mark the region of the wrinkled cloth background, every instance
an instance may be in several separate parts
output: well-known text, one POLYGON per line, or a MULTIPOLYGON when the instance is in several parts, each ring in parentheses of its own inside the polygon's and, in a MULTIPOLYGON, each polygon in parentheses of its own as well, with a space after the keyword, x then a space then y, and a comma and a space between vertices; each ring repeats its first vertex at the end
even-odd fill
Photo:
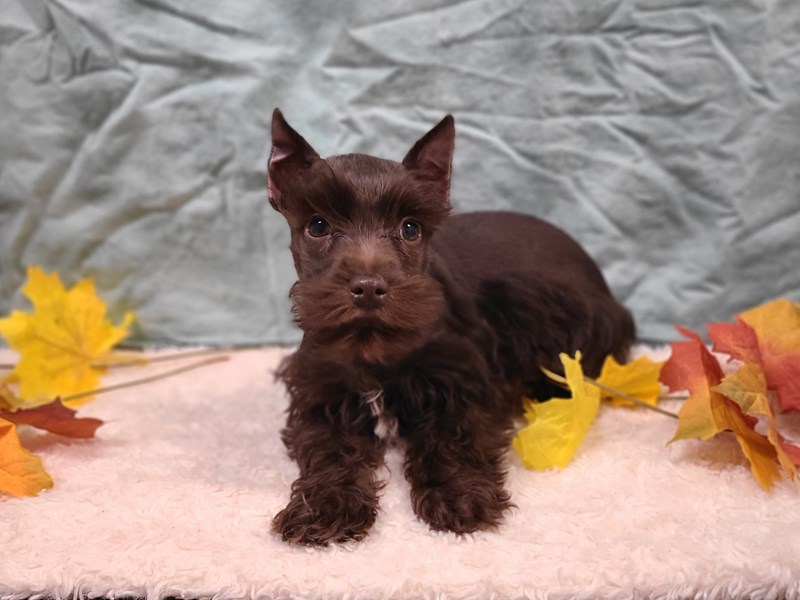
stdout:
POLYGON ((599 261, 616 295, 634 310, 643 341, 674 340, 674 323, 698 327, 775 296, 800 296, 800 1, 788 0, 687 3, 683 0, 540 0, 416 0, 317 2, 309 0, 137 0, 122 2, 74 0, 0 0, 0 314, 25 304, 19 291, 28 263, 59 271, 68 284, 90 274, 117 316, 130 309, 138 313, 137 338, 152 343, 293 343, 300 337, 291 322, 287 292, 294 278, 285 223, 267 204, 265 187, 271 111, 276 105, 322 155, 364 151, 399 160, 416 139, 448 112, 455 114, 458 129, 452 196, 456 210, 513 209, 546 217, 576 236, 599 261))

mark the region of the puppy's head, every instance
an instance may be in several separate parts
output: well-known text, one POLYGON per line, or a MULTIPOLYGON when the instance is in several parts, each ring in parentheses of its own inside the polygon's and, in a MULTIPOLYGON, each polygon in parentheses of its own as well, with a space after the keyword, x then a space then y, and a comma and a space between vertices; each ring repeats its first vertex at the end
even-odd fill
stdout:
POLYGON ((269 162, 269 201, 286 218, 291 230, 291 249, 298 277, 291 294, 295 319, 313 343, 324 344, 331 357, 384 364, 400 358, 422 343, 445 309, 441 287, 429 274, 431 236, 450 212, 449 193, 452 155, 455 135, 453 117, 447 116, 413 146, 401 163, 358 154, 321 158, 275 109, 272 125, 272 150, 269 162))

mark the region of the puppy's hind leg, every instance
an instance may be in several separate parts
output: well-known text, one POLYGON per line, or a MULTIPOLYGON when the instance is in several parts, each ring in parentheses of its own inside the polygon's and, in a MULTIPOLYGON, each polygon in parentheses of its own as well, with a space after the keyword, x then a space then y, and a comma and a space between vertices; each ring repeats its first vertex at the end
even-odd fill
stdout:
POLYGON ((563 395, 541 372, 541 366, 557 372, 562 370, 558 356, 563 352, 572 355, 578 350, 582 351, 584 369, 588 376, 597 376, 607 354, 624 359, 636 333, 630 313, 605 290, 579 287, 568 275, 558 277, 515 273, 496 279, 484 281, 478 291, 477 299, 480 312, 493 328, 498 340, 498 354, 506 380, 513 385, 521 383, 527 394, 540 399, 563 395))
MULTIPOLYGON (((583 344, 587 349, 584 354, 584 369, 587 375, 595 376, 599 374, 606 356, 611 355, 620 363, 625 362, 628 358, 629 351, 636 338, 636 330, 634 321, 630 312, 610 295, 600 294, 588 295, 587 300, 591 317, 591 326, 586 334, 588 339, 583 340, 583 344)), ((580 344, 581 340, 575 343, 580 344)))

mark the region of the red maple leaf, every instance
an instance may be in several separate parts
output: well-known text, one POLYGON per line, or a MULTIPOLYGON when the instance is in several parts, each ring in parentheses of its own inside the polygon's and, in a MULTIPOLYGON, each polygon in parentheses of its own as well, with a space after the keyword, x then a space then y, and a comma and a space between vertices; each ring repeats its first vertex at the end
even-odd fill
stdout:
POLYGON ((24 424, 56 434, 73 438, 85 439, 94 437, 95 431, 103 424, 102 420, 91 418, 78 418, 75 411, 64 406, 59 398, 51 403, 33 408, 13 411, 5 410, 0 410, 0 418, 16 424, 24 424))
POLYGON ((776 392, 780 409, 784 411, 791 410, 800 411, 800 308, 788 300, 780 299, 765 304, 740 314, 735 323, 715 323, 708 326, 710 338, 716 351, 723 352, 745 362, 759 365, 765 374, 767 386, 776 392))

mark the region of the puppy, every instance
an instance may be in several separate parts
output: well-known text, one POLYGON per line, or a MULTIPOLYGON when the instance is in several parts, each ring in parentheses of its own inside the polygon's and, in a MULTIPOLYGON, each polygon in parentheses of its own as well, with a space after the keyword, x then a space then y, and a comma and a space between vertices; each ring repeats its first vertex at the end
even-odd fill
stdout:
POLYGON ((556 228, 534 217, 502 212, 484 212, 451 216, 449 193, 455 134, 453 117, 447 116, 415 144, 400 163, 360 154, 323 158, 274 110, 268 187, 270 204, 286 218, 291 231, 291 250, 298 278, 291 290, 294 318, 305 333, 298 349, 277 371, 289 392, 290 404, 283 440, 300 469, 287 506, 273 520, 273 529, 288 542, 313 546, 364 538, 376 519, 381 481, 375 477, 387 445, 401 440, 405 451, 404 469, 415 513, 433 529, 463 534, 496 527, 511 504, 504 486, 506 455, 523 394, 545 399, 563 392, 549 384, 539 367, 559 371, 558 353, 582 351, 585 372, 596 375, 608 353, 623 360, 635 333, 632 317, 612 296, 598 267, 576 242, 556 228))

